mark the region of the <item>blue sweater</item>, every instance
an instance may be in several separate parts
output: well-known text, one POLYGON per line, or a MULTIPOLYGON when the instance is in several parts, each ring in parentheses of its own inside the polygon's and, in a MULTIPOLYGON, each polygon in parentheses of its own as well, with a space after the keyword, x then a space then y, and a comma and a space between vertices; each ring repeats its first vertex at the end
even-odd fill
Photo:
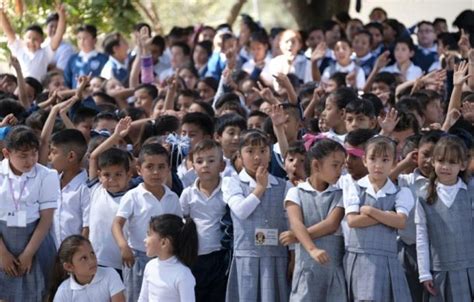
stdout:
POLYGON ((68 63, 64 72, 65 85, 71 88, 77 88, 77 78, 80 76, 87 75, 90 73, 94 76, 100 76, 101 71, 103 67, 108 60, 108 56, 99 52, 96 56, 90 58, 87 62, 83 62, 81 58, 77 52, 69 59, 68 63))

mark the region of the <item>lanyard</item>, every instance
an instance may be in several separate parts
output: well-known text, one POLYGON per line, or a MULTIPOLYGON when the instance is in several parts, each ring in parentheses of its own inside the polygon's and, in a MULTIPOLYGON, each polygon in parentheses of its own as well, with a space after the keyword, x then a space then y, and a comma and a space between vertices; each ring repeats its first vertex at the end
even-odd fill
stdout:
POLYGON ((8 178, 9 182, 11 196, 13 200, 15 207, 15 211, 18 212, 19 208, 19 206, 24 190, 26 187, 27 180, 26 179, 20 190, 20 193, 17 200, 15 197, 15 193, 13 187, 12 182, 10 178, 8 178))

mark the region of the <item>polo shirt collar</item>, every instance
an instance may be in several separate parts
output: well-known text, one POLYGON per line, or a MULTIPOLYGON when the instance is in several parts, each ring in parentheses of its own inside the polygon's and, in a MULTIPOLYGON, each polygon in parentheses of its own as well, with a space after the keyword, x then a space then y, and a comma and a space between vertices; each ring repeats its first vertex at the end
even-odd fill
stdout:
POLYGON ((317 191, 310 183, 308 178, 306 181, 298 184, 297 187, 305 191, 310 192, 314 192, 318 194, 323 194, 325 193, 334 191, 339 189, 335 186, 336 185, 330 184, 323 192, 317 191))
POLYGON ((93 284, 100 282, 104 277, 103 271, 102 271, 100 267, 97 267, 97 269, 96 273, 90 283, 83 285, 80 284, 76 281, 74 276, 72 276, 70 277, 71 281, 70 282, 70 286, 71 290, 81 290, 93 284))
POLYGON ((397 191, 397 189, 393 182, 392 182, 388 177, 386 182, 382 188, 377 192, 375 192, 371 183, 370 182, 369 177, 368 175, 357 181, 358 185, 364 188, 366 188, 366 192, 374 197, 384 197, 388 194, 395 194, 397 191))

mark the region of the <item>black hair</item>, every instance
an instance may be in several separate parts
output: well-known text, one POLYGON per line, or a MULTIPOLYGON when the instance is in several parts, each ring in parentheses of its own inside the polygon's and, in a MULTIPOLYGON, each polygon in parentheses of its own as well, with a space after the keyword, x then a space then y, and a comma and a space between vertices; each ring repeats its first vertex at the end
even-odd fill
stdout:
POLYGON ((447 23, 447 20, 445 18, 437 17, 437 19, 436 17, 432 23, 434 25, 436 25, 438 23, 447 23))
POLYGON ((166 238, 170 240, 173 249, 172 253, 186 266, 191 267, 197 259, 198 255, 198 236, 196 226, 194 222, 191 218, 184 218, 171 214, 165 214, 152 217, 149 224, 150 231, 157 233, 162 238, 166 238))
POLYGON ((253 146, 262 145, 266 146, 270 149, 270 140, 267 134, 264 132, 258 129, 253 129, 245 131, 243 134, 241 134, 239 146, 239 150, 247 146, 253 146))
POLYGON ((151 26, 148 24, 144 22, 138 22, 140 23, 136 23, 133 28, 135 32, 139 32, 141 29, 141 28, 145 27, 147 28, 149 33, 151 34, 152 30, 151 26))
POLYGON ((170 49, 174 47, 182 48, 181 49, 182 51, 185 56, 189 56, 191 52, 191 50, 189 46, 186 43, 182 42, 174 42, 170 47, 170 49))
MULTIPOLYGON (((434 148, 432 154, 432 161, 452 161, 460 163, 469 164, 469 150, 466 145, 462 139, 455 135, 445 135, 439 139, 434 148)), ((426 199, 427 203, 431 205, 435 203, 437 196, 436 184, 437 176, 433 168, 433 170, 429 178, 429 182, 427 190, 427 197, 426 199)), ((459 175, 464 182, 467 183, 469 176, 469 172, 467 168, 463 171, 459 171, 459 175)))
POLYGON ((136 87, 134 91, 137 91, 141 89, 145 90, 146 92, 153 100, 157 98, 158 94, 158 90, 157 90, 156 86, 155 86, 151 84, 140 84, 140 85, 136 87))
POLYGON ((57 13, 52 13, 48 15, 46 19, 46 25, 54 21, 59 21, 59 14, 57 13))
POLYGON ((415 51, 415 46, 412 39, 409 37, 407 37, 403 36, 405 37, 400 37, 396 39, 395 43, 395 47, 398 44, 403 44, 407 45, 410 51, 415 51))
POLYGON ((441 137, 445 135, 445 132, 444 132, 440 130, 431 130, 421 134, 420 140, 418 145, 421 146, 421 145, 430 143, 435 144, 439 141, 441 137))
POLYGON ((228 100, 230 101, 223 102, 219 107, 217 110, 218 114, 220 114, 222 112, 229 111, 233 111, 239 115, 243 118, 246 118, 247 113, 245 109, 242 105, 240 101, 232 100, 228 100))
POLYGON ((16 118, 19 119, 25 114, 25 108, 16 100, 12 98, 8 97, 6 98, 0 99, 0 117, 3 118, 7 116, 8 114, 13 113, 16 118))
POLYGON ((339 88, 346 86, 346 79, 347 73, 341 72, 336 72, 328 78, 331 80, 335 82, 338 89, 339 88))
POLYGON ((443 32, 438 34, 437 39, 439 41, 449 50, 458 50, 459 48, 457 41, 456 35, 453 33, 445 32, 443 32))
POLYGON ((120 45, 120 42, 123 38, 121 34, 117 32, 114 32, 109 34, 105 37, 102 45, 105 53, 106 52, 109 55, 114 55, 114 48, 120 45))
POLYGON ((362 29, 362 30, 357 31, 354 36, 355 37, 359 35, 364 35, 368 36, 369 40, 369 44, 372 45, 373 41, 373 38, 370 32, 366 29, 362 29))
POLYGON ((170 115, 161 115, 155 120, 149 121, 142 126, 139 136, 138 145, 136 149, 138 150, 145 142, 148 138, 156 136, 160 136, 178 131, 180 122, 178 118, 174 116, 170 115))
POLYGON ((54 76, 60 76, 64 78, 64 74, 62 70, 55 69, 55 70, 48 71, 44 77, 43 77, 42 81, 42 85, 43 87, 47 87, 51 82, 54 76))
POLYGON ((81 32, 86 32, 90 34, 95 40, 97 36, 97 29, 94 25, 84 24, 85 25, 80 25, 76 30, 76 34, 80 33, 81 32))
POLYGON ((323 138, 323 139, 316 141, 307 152, 305 160, 305 165, 304 163, 306 175, 311 175, 311 168, 313 160, 321 160, 333 153, 337 152, 341 152, 346 154, 344 147, 339 143, 331 139, 323 138))
POLYGON ((200 79, 198 83, 201 82, 202 82, 216 92, 217 91, 219 82, 214 77, 208 76, 210 77, 205 77, 202 79, 200 79))
POLYGON ((399 113, 399 120, 395 127, 393 131, 396 132, 401 132, 409 129, 413 130, 414 134, 418 134, 420 130, 420 126, 417 119, 416 118, 412 113, 402 111, 400 112, 399 113))
POLYGON ((327 31, 331 31, 335 26, 339 26, 339 25, 336 21, 330 20, 324 20, 322 24, 322 29, 325 34, 327 31))
POLYGON ((378 11, 382 12, 385 16, 387 16, 387 12, 381 7, 375 7, 375 9, 374 7, 369 15, 373 13, 374 11, 378 11))
POLYGON ((68 263, 72 264, 72 259, 74 255, 79 249, 83 244, 87 243, 92 247, 91 242, 86 238, 81 235, 71 235, 66 238, 62 241, 57 253, 54 267, 52 276, 52 284, 49 293, 49 301, 53 301, 53 299, 61 283, 69 277, 69 273, 64 270, 63 264, 68 263))
POLYGON ((187 113, 183 118, 181 122, 181 125, 188 124, 192 124, 197 126, 203 131, 204 135, 207 135, 212 136, 214 133, 214 124, 211 118, 206 114, 199 112, 193 112, 191 113, 187 113))
POLYGON ((362 114, 370 118, 376 117, 375 116, 375 112, 373 104, 369 101, 364 99, 357 99, 359 100, 354 100, 348 103, 345 108, 345 112, 348 113, 358 114, 362 114))
POLYGON ((205 114, 209 115, 212 118, 214 118, 215 114, 214 108, 208 103, 204 101, 200 100, 195 100, 197 101, 192 102, 200 106, 205 112, 205 114))
POLYGON ((217 119, 216 126, 216 130, 215 130, 218 135, 222 135, 222 134, 228 126, 229 127, 233 127, 231 126, 237 127, 242 131, 246 130, 247 126, 246 124, 246 120, 239 115, 232 113, 228 113, 230 114, 225 114, 221 116, 217 119))
POLYGON ((376 156, 392 156, 393 160, 397 159, 396 158, 396 142, 391 139, 385 136, 378 135, 373 137, 368 140, 365 146, 365 156, 369 156, 369 150, 372 151, 371 155, 376 156))
POLYGON ((371 22, 367 24, 363 27, 368 30, 371 28, 374 28, 378 30, 380 33, 381 34, 383 35, 383 25, 377 22, 371 22))
POLYGON ((305 148, 304 143, 303 141, 296 141, 290 144, 289 144, 285 157, 288 155, 300 154, 301 155, 306 155, 306 151, 307 152, 305 148))
POLYGON ((97 114, 94 119, 94 122, 101 120, 117 121, 118 123, 119 119, 116 113, 114 112, 113 112, 104 111, 97 114))
POLYGON ((63 149, 66 154, 71 151, 75 152, 78 159, 78 163, 80 163, 86 153, 87 149, 87 142, 85 138, 82 133, 78 130, 74 129, 65 129, 55 133, 51 138, 51 144, 59 148, 63 149))
POLYGON ((401 153, 402 156, 405 157, 411 152, 415 150, 415 149, 419 147, 419 142, 421 138, 421 135, 419 134, 415 134, 410 136, 405 139, 405 142, 402 148, 401 153))
POLYGON ((44 35, 44 33, 40 25, 36 24, 34 24, 29 26, 25 29, 25 33, 29 31, 32 31, 37 33, 43 37, 44 35))
POLYGON ((359 99, 356 93, 353 89, 346 87, 341 87, 336 90, 329 95, 330 96, 332 97, 338 108, 339 109, 341 110, 345 108, 349 102, 359 99))
MULTIPOLYGON (((25 121, 25 125, 29 127, 34 130, 42 130, 45 124, 49 114, 49 112, 42 109, 35 111, 28 116, 25 121)), ((59 121, 58 121, 54 124, 57 125, 59 121)))
POLYGON ((347 23, 352 19, 348 12, 344 11, 343 11, 336 13, 334 17, 339 21, 342 23, 346 24, 347 23))
POLYGON ((227 92, 229 93, 224 93, 221 95, 219 97, 216 101, 215 108, 218 109, 225 103, 228 102, 235 101, 239 103, 240 103, 240 99, 238 95, 237 94, 232 92, 227 92))
POLYGON ((34 95, 34 99, 43 91, 43 87, 41 83, 36 79, 32 77, 26 77, 25 80, 26 84, 27 84, 33 88, 35 94, 34 95))
POLYGON ((419 29, 422 25, 427 25, 433 27, 434 27, 434 24, 432 22, 425 20, 421 20, 423 21, 419 21, 417 24, 417 28, 419 29))
POLYGON ((169 163, 169 157, 170 159, 169 153, 161 144, 157 143, 151 143, 147 144, 143 144, 139 153, 138 160, 139 164, 142 164, 145 160, 145 156, 163 156, 166 158, 166 162, 169 163))
POLYGON ((88 119, 94 119, 98 112, 94 109, 87 107, 80 107, 80 108, 76 110, 73 116, 72 121, 74 125, 78 125, 78 124, 87 120, 88 119))
POLYGON ((209 58, 212 54, 212 42, 210 41, 204 40, 206 41, 202 41, 197 43, 196 44, 194 48, 196 48, 198 46, 206 50, 207 53, 209 58))
POLYGON ((374 94, 370 93, 366 93, 361 96, 361 97, 363 100, 367 100, 371 102, 374 109, 374 112, 375 116, 379 116, 383 111, 384 110, 384 106, 381 100, 374 94))
POLYGON ((355 147, 358 146, 364 146, 367 141, 373 137, 376 133, 376 131, 372 129, 358 129, 348 132, 348 133, 345 138, 345 142, 355 147))
POLYGON ((250 35, 250 42, 257 42, 266 45, 268 48, 269 46, 269 38, 267 33, 263 30, 259 30, 254 32, 250 35))
POLYGON ((144 116, 146 116, 146 113, 144 109, 135 107, 128 107, 118 111, 117 115, 119 119, 124 118, 128 116, 134 121, 141 119, 144 116))
POLYGON ((248 118, 255 116, 263 118, 267 118, 268 116, 269 115, 261 111, 258 110, 254 110, 249 113, 248 118))
POLYGON ((400 112, 416 112, 419 116, 423 116, 423 110, 417 97, 409 96, 404 96, 395 104, 395 108, 400 112))
POLYGON ((97 97, 101 99, 103 101, 112 104, 116 105, 116 101, 115 98, 111 96, 106 93, 101 91, 97 91, 92 93, 92 97, 97 97))
POLYGON ((114 166, 121 166, 128 172, 130 169, 130 161, 129 154, 125 151, 121 149, 115 147, 106 150, 100 154, 97 161, 98 165, 98 169, 103 169, 107 167, 114 166))
POLYGON ((150 43, 160 48, 162 52, 164 51, 166 43, 165 44, 165 40, 162 36, 158 35, 154 35, 156 36, 153 36, 150 43))
POLYGON ((386 19, 383 23, 388 25, 389 26, 396 32, 395 39, 402 37, 404 29, 405 29, 403 24, 401 24, 398 20, 390 18, 388 19, 386 19))
POLYGON ((38 138, 31 128, 23 125, 14 126, 7 135, 5 139, 5 147, 10 151, 20 151, 39 150, 40 143, 38 138))

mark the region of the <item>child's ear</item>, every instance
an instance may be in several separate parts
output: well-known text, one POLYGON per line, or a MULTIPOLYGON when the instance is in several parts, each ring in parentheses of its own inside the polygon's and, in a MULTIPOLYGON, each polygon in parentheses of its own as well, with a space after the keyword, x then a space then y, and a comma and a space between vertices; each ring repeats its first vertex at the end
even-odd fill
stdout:
POLYGON ((319 171, 320 167, 320 164, 318 160, 314 159, 311 162, 311 171, 319 171))
POLYGON ((221 160, 220 167, 219 171, 222 172, 225 170, 226 166, 226 164, 224 160, 221 160))
POLYGON ((220 143, 220 140, 221 136, 218 136, 220 135, 216 132, 215 134, 214 132, 214 140, 215 140, 220 143))
MULTIPOLYGON (((142 176, 141 172, 141 168, 140 164, 137 164, 136 166, 136 170, 138 175, 142 176)), ((131 170, 130 171, 131 173, 131 170)))
POLYGON ((76 152, 72 151, 69 151, 67 155, 67 159, 70 161, 74 161, 74 160, 77 156, 76 152))
POLYGON ((10 154, 7 148, 3 148, 2 151, 3 157, 8 159, 10 154))
POLYGON ((377 121, 376 117, 372 117, 370 120, 370 129, 375 129, 377 125, 377 121))
POLYGON ((363 164, 367 169, 367 163, 366 156, 363 156, 362 159, 363 164))
POLYGON ((70 273, 72 272, 74 268, 73 264, 69 263, 65 262, 67 263, 63 263, 63 268, 66 272, 70 273))

